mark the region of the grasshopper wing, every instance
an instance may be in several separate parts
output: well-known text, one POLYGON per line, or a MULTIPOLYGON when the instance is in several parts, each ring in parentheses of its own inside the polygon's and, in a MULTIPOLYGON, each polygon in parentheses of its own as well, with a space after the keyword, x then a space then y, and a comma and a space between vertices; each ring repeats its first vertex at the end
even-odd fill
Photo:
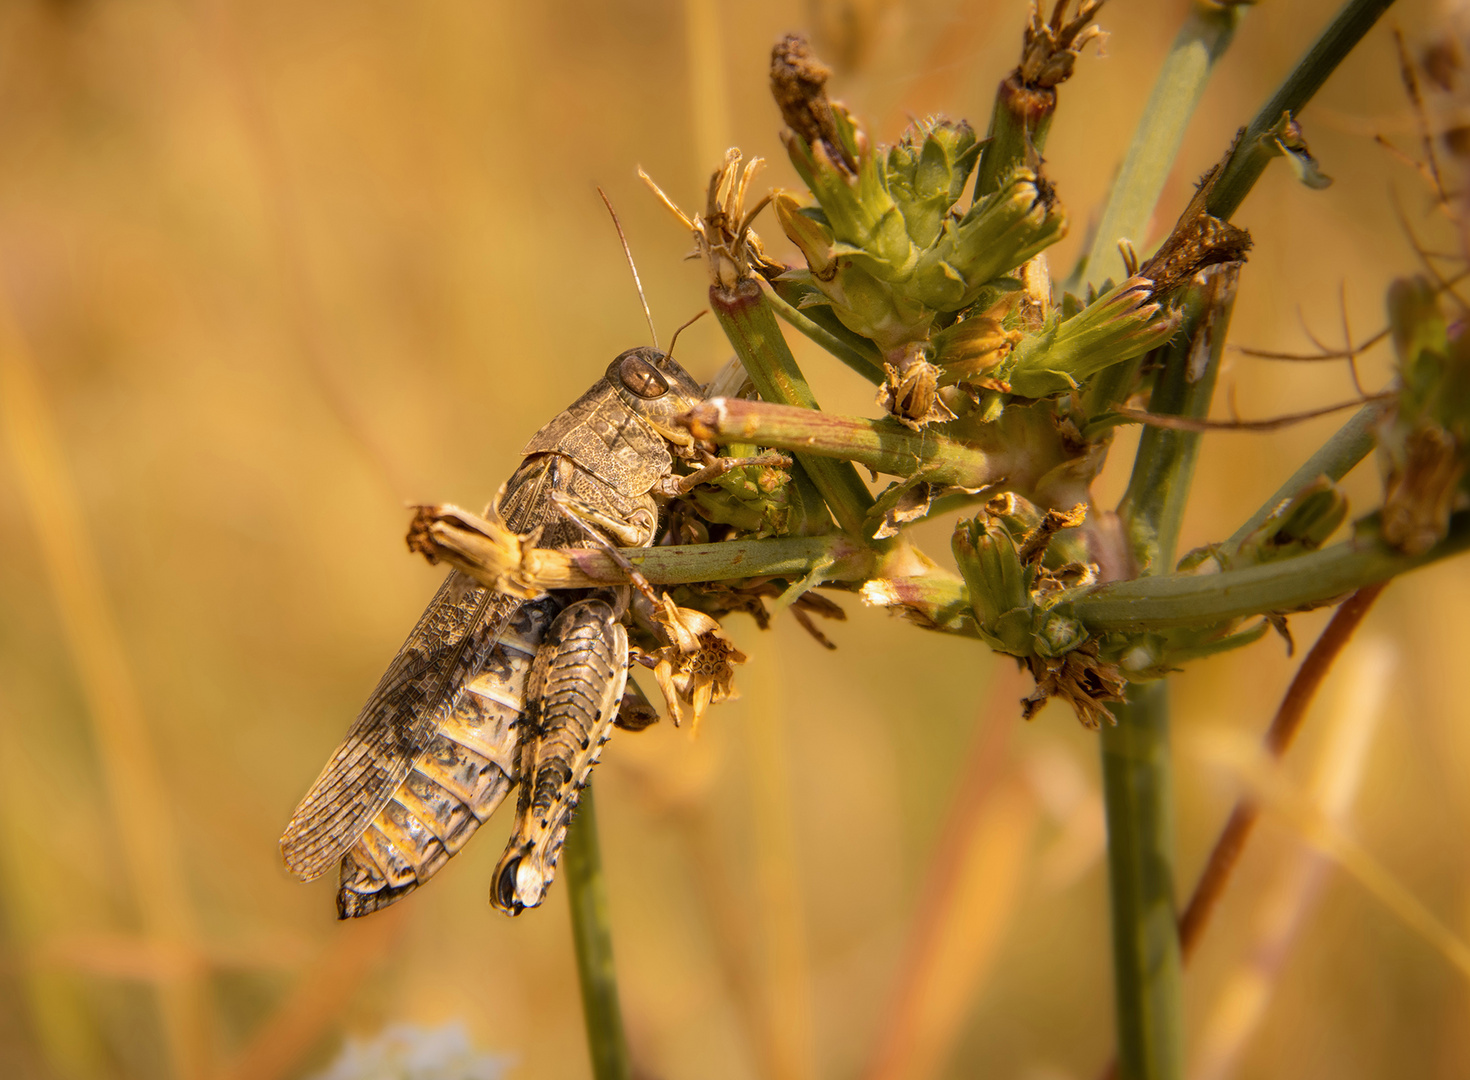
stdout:
POLYGON ((364 832, 430 744, 438 728, 458 706, 466 686, 484 666, 502 630, 522 602, 519 598, 491 592, 456 571, 445 581, 354 722, 344 740, 295 811, 279 843, 286 866, 301 880, 312 880, 336 864, 364 832))

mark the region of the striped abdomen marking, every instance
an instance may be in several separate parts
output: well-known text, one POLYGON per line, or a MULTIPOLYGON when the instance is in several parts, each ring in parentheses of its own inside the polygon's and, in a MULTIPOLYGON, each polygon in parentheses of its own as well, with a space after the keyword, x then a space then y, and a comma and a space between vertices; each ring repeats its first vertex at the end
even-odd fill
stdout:
POLYGON ((493 876, 491 903, 510 915, 540 904, 550 883, 579 795, 609 736, 627 680, 627 633, 605 601, 587 598, 563 610, 546 634, 528 688, 526 733, 520 747, 520 775, 523 780, 514 830, 493 876))
POLYGON ((540 641, 562 601, 550 599, 522 605, 500 636, 485 665, 467 685, 458 705, 440 727, 432 742, 356 844, 342 859, 338 902, 339 918, 362 916, 393 903, 430 878, 496 809, 518 778, 518 744, 528 676, 540 641))

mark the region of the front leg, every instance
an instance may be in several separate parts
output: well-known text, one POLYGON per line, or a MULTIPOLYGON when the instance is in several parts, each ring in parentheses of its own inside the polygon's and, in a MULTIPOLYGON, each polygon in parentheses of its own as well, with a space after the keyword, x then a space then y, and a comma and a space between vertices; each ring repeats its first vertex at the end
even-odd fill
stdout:
POLYGON ((702 468, 685 476, 670 476, 661 478, 655 489, 659 494, 669 498, 679 497, 687 494, 699 485, 713 482, 734 469, 751 466, 784 468, 791 466, 791 459, 779 453, 769 453, 748 457, 717 457, 703 453, 704 464, 702 468))

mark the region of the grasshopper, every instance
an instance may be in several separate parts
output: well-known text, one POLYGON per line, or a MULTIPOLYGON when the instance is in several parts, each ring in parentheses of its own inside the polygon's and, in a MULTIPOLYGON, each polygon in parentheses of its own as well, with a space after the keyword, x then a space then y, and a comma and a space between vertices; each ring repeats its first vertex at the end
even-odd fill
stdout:
MULTIPOLYGON (((339 918, 359 917, 395 902, 430 878, 491 815, 518 781, 521 786, 514 829, 492 879, 491 904, 511 916, 542 903, 578 799, 619 714, 630 660, 623 619, 629 589, 562 591, 531 601, 493 591, 455 570, 440 588, 335 752, 292 816, 280 843, 284 864, 304 882, 340 863, 339 918)), ((587 393, 530 438, 521 464, 498 496, 498 511, 509 528, 542 546, 649 546, 657 536, 661 505, 744 461, 703 456, 704 467, 687 476, 674 474, 675 455, 691 459, 700 452, 673 420, 704 399, 699 385, 667 353, 638 347, 620 354, 587 393)))

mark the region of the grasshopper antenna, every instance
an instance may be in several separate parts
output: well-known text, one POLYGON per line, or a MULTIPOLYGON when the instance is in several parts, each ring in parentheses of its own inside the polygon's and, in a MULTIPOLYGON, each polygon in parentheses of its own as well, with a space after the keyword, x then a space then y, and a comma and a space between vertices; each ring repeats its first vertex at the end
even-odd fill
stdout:
POLYGON ((649 327, 654 348, 659 349, 658 337, 637 269, 629 245, 617 214, 609 198, 599 185, 596 189, 612 219, 627 259, 649 327))
POLYGON ((667 354, 670 359, 673 357, 678 338, 681 333, 696 322, 701 318, 709 313, 708 309, 704 309, 697 313, 678 328, 675 332, 671 340, 671 344, 667 354))

